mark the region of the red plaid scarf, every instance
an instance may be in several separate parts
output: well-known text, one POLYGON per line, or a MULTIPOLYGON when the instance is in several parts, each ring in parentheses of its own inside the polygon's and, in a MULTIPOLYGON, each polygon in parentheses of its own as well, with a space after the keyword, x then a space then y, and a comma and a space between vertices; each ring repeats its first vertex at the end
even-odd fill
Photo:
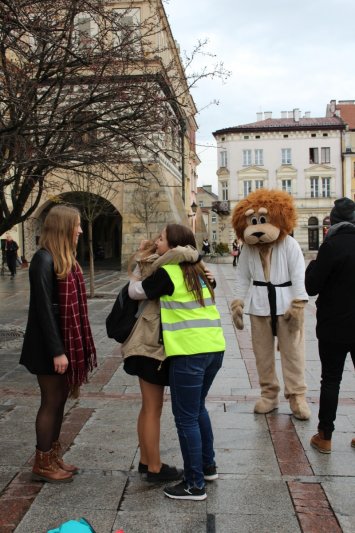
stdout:
POLYGON ((70 272, 66 278, 62 280, 58 280, 58 285, 60 316, 62 337, 64 342, 65 352, 69 362, 67 373, 69 383, 72 389, 79 386, 87 381, 88 372, 93 370, 97 365, 95 348, 88 318, 87 301, 85 284, 82 273, 77 263, 75 269, 70 272))

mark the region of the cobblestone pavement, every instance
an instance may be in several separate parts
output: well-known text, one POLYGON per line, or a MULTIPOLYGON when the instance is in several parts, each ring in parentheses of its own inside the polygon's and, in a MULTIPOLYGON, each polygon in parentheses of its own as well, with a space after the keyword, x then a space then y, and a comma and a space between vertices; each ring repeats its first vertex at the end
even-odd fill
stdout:
MULTIPOLYGON (((126 533, 236 533, 355 532, 355 450, 350 447, 351 438, 355 435, 355 375, 349 358, 344 374, 331 455, 322 455, 310 448, 309 441, 317 425, 320 367, 315 336, 315 310, 314 299, 306 306, 306 342, 308 397, 312 411, 311 421, 301 422, 291 416, 288 403, 282 399, 279 409, 268 415, 255 415, 252 410, 259 391, 248 320, 244 331, 236 332, 228 308, 232 299, 235 271, 231 264, 215 264, 210 266, 217 278, 217 304, 220 311, 227 342, 224 364, 211 389, 208 402, 215 433, 216 458, 220 475, 218 480, 207 485, 208 499, 202 502, 183 502, 166 499, 162 492, 162 485, 147 483, 137 472, 138 459, 136 429, 136 420, 140 404, 137 379, 124 373, 118 345, 106 338, 104 322, 119 288, 128 279, 123 274, 105 271, 95 273, 99 297, 89 301, 89 312, 98 351, 99 365, 79 399, 68 401, 62 436, 68 461, 80 465, 81 471, 72 483, 61 486, 32 482, 30 474, 35 444, 34 421, 39 400, 35 379, 18 362, 28 305, 28 272, 22 269, 13 281, 6 275, 0 277, 0 533, 44 533, 66 520, 84 517, 90 521, 98 533, 112 533, 121 528, 126 533)), ((182 465, 167 388, 163 413, 161 447, 163 460, 171 464, 182 465)), ((280 360, 276 366, 281 377, 280 360)))

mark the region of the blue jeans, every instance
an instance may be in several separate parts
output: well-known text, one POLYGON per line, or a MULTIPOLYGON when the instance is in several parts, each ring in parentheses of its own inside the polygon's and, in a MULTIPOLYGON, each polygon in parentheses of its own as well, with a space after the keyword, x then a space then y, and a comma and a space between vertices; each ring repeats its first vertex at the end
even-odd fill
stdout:
POLYGON ((214 379, 222 364, 224 352, 197 355, 170 357, 170 385, 172 405, 172 409, 174 416, 184 463, 184 478, 189 488, 194 487, 201 488, 205 486, 203 471, 203 467, 214 464, 213 432, 208 412, 205 406, 205 400, 214 379))

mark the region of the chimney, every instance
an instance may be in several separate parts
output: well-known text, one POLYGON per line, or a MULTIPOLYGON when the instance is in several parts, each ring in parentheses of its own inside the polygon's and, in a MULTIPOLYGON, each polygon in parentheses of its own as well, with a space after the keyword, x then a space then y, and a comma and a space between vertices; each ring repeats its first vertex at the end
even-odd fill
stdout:
POLYGON ((311 118, 311 113, 310 111, 306 111, 304 114, 304 118, 311 118))
POLYGON ((271 119, 272 117, 272 112, 270 111, 266 111, 264 114, 265 119, 271 119))
POLYGON ((293 111, 288 111, 288 118, 293 118, 293 111))
POLYGON ((262 121, 263 119, 263 112, 257 112, 257 121, 262 121))
POLYGON ((293 118, 295 122, 299 122, 300 116, 300 112, 299 108, 295 108, 294 110, 293 108, 293 118))
POLYGON ((286 119, 287 117, 287 111, 281 111, 281 117, 282 119, 286 119))

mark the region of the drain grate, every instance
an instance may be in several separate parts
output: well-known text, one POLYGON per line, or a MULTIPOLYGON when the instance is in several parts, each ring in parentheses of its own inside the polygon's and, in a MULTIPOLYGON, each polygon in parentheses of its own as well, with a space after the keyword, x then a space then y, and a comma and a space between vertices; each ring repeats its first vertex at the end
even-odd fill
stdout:
POLYGON ((0 330, 0 342, 3 341, 7 341, 12 340, 23 337, 24 333, 16 330, 0 330))

